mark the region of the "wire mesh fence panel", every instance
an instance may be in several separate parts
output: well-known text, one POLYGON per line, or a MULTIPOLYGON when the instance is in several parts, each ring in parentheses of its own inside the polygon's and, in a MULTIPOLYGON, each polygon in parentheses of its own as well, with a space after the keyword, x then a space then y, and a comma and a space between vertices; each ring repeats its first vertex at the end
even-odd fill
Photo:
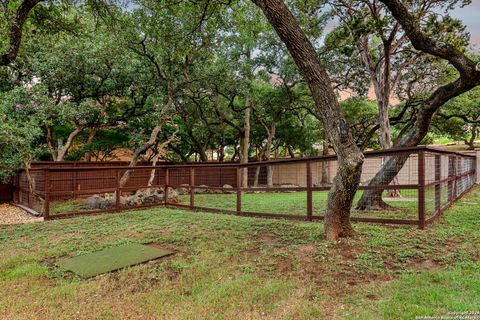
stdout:
MULTIPOLYGON (((199 208, 206 208, 216 210, 227 211, 232 213, 236 212, 237 204, 237 198, 236 191, 232 191, 224 190, 213 188, 194 188, 194 199, 193 206, 199 208)), ((191 195, 186 195, 180 198, 182 199, 181 204, 190 204, 191 195)))
MULTIPOLYGON (((128 167, 126 162, 114 167, 112 163, 99 165, 75 163, 54 164, 50 169, 47 164, 38 164, 29 172, 20 172, 14 180, 14 201, 52 218, 77 214, 96 213, 163 205, 249 215, 269 216, 311 220, 321 219, 326 212, 329 192, 339 168, 335 155, 315 158, 269 161, 245 164, 213 164, 144 166, 128 167)), ((424 147, 366 152, 359 187, 353 200, 351 217, 355 221, 377 222, 403 224, 417 224, 421 227, 433 221, 447 207, 471 188, 475 181, 476 157, 424 147)))

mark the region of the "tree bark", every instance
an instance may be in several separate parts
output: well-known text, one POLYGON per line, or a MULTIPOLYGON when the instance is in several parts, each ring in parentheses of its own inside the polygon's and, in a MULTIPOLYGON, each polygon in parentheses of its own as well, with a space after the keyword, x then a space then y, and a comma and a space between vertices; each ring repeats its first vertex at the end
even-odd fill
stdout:
MULTIPOLYGON (((251 92, 248 92, 246 98, 245 103, 244 124, 242 132, 240 137, 239 156, 239 160, 240 164, 244 164, 248 163, 249 152, 250 142, 250 122, 252 105, 252 101, 251 92)), ((248 168, 241 168, 241 183, 242 187, 248 187, 248 168)))
MULTIPOLYGON (((155 180, 156 169, 154 168, 151 171, 149 179, 147 185, 149 187, 151 187, 153 185, 153 181, 155 180)), ((161 155, 161 152, 157 152, 153 158, 152 161, 152 167, 155 167, 156 166, 161 155)), ((147 192, 147 194, 151 194, 152 193, 150 188, 149 188, 147 192)))
POLYGON ((290 52, 299 70, 309 87, 316 106, 316 111, 321 119, 324 127, 337 154, 340 169, 334 179, 332 188, 329 193, 324 225, 327 239, 336 240, 342 236, 350 236, 354 234, 350 221, 350 212, 353 199, 359 184, 363 160, 363 155, 355 143, 353 138, 348 129, 348 125, 340 108, 332 86, 332 83, 315 49, 304 33, 293 15, 282 0, 252 0, 255 4, 261 8, 269 21, 290 52))
POLYGON ((47 124, 46 129, 46 140, 48 148, 50 151, 52 158, 53 162, 54 160, 55 162, 58 155, 56 144, 56 138, 55 133, 47 124))
MULTIPOLYGON (((276 134, 276 123, 277 122, 273 121, 268 134, 267 141, 265 148, 264 159, 266 161, 270 160, 272 149, 273 140, 276 134)), ((273 187, 273 167, 269 165, 268 167, 267 165, 267 187, 273 187)))
MULTIPOLYGON (((134 153, 128 166, 130 168, 135 167, 142 153, 145 152, 153 146, 155 145, 163 123, 158 123, 154 128, 151 133, 148 141, 136 149, 134 153)), ((127 170, 122 176, 120 180, 120 187, 124 187, 128 181, 129 178, 133 170, 127 170)))
POLYGON ((373 86, 377 102, 378 111, 379 111, 378 119, 379 127, 379 141, 382 149, 388 149, 392 147, 391 130, 388 112, 390 101, 391 89, 390 80, 390 71, 391 67, 390 62, 390 43, 384 43, 383 52, 383 57, 382 61, 378 63, 374 63, 370 55, 370 49, 368 41, 369 39, 367 34, 361 41, 360 47, 362 60, 369 73, 373 86))
MULTIPOLYGON (((275 136, 276 132, 276 121, 274 118, 269 128, 262 120, 262 124, 267 132, 267 138, 265 144, 266 145, 262 145, 259 153, 257 159, 259 161, 266 161, 270 160, 272 149, 273 140, 275 136)), ((267 187, 273 187, 273 166, 267 166, 267 187)), ((259 174, 260 174, 261 166, 258 166, 256 169, 254 181, 254 187, 258 186, 259 174)))
POLYGON ((474 150, 475 148, 475 141, 477 137, 478 131, 477 125, 473 124, 471 130, 471 136, 469 140, 465 140, 465 144, 468 145, 468 150, 474 150))
MULTIPOLYGON (((87 145, 91 143, 94 139, 98 131, 98 129, 96 128, 92 128, 89 133, 86 143, 87 145)), ((85 161, 90 162, 92 154, 90 150, 87 150, 84 155, 84 157, 85 161)))
POLYGON ((71 147, 75 138, 82 132, 84 128, 82 127, 76 127, 74 131, 70 133, 65 144, 59 148, 55 161, 59 162, 64 160, 64 158, 67 153, 71 147))

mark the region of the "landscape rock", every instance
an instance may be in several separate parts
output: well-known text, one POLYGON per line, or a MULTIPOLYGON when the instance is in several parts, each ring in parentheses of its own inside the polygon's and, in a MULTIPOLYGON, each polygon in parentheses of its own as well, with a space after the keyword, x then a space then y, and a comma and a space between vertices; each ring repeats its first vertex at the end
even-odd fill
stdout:
POLYGON ((189 194, 189 185, 187 184, 184 184, 180 185, 177 189, 176 187, 176 191, 177 191, 179 195, 184 195, 189 194))
POLYGON ((232 189, 232 191, 226 190, 223 191, 223 193, 228 194, 236 193, 236 192, 231 185, 227 184, 224 184, 222 187, 222 188, 227 189, 232 189))
POLYGON ((85 200, 85 202, 82 208, 86 210, 93 210, 100 209, 98 210, 106 209, 114 204, 112 199, 106 199, 98 195, 93 195, 85 200))
POLYGON ((168 198, 169 202, 171 200, 178 199, 179 197, 179 192, 175 189, 169 188, 168 191, 168 198))
POLYGON ((209 187, 205 185, 200 185, 199 187, 195 189, 195 193, 198 194, 204 194, 208 193, 209 190, 207 188, 209 187))

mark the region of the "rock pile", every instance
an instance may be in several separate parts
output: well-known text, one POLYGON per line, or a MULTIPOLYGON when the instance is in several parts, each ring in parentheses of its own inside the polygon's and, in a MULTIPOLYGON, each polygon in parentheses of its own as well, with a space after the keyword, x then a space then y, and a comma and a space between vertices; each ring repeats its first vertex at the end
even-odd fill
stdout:
MULTIPOLYGON (((137 190, 133 195, 124 196, 120 197, 120 204, 122 207, 129 206, 151 205, 164 202, 165 196, 164 188, 146 188, 137 190)), ((114 207, 115 203, 115 194, 105 194, 104 196, 94 195, 86 199, 82 208, 86 210, 102 210, 114 207)), ((178 203, 180 193, 176 189, 170 188, 168 190, 168 203, 178 203)))

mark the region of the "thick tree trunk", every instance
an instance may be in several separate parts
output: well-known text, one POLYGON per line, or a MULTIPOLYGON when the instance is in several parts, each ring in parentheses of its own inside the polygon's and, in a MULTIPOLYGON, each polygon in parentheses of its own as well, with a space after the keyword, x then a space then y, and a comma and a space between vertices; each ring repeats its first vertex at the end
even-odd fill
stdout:
POLYGON ((198 143, 196 149, 199 156, 201 162, 206 162, 208 161, 208 157, 206 152, 204 148, 201 144, 198 143))
POLYGON ((324 127, 328 134, 329 140, 333 145, 338 157, 339 171, 334 179, 332 188, 329 193, 327 209, 325 216, 325 234, 328 240, 336 240, 342 236, 350 236, 354 234, 350 221, 350 212, 353 199, 359 184, 363 160, 363 155, 356 145, 348 129, 348 125, 340 108, 329 78, 315 49, 301 29, 293 15, 282 0, 253 0, 255 4, 261 8, 269 21, 287 47, 302 75, 308 84, 314 100, 317 113, 321 119, 324 127))

